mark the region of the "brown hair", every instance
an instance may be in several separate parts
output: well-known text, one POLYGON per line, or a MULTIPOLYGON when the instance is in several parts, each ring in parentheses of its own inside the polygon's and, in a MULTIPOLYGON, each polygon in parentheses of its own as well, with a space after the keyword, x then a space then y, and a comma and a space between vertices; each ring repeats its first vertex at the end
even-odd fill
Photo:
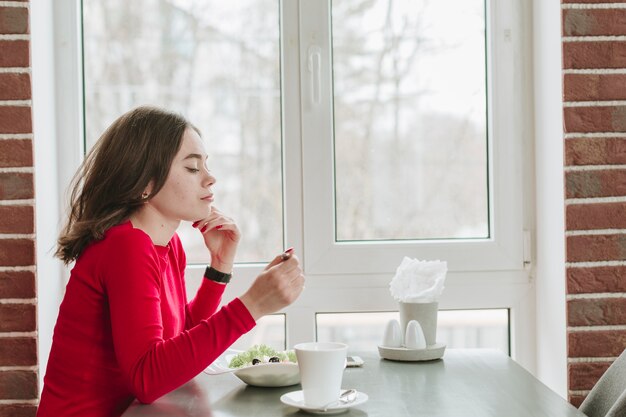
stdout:
POLYGON ((106 230, 125 220, 162 188, 168 175, 173 159, 180 148, 184 131, 188 128, 196 129, 183 116, 154 107, 138 107, 119 117, 102 135, 82 163, 71 184, 70 211, 67 222, 59 237, 56 255, 67 264, 79 257, 88 244, 103 237, 106 230), (147 196, 141 196, 151 182, 151 193, 147 196))

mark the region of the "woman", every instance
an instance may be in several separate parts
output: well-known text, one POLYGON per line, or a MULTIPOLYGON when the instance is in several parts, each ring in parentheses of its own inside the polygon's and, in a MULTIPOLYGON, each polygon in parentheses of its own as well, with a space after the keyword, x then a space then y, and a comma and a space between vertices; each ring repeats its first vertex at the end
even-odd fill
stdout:
POLYGON ((214 178, 205 165, 207 156, 197 129, 179 115, 149 107, 140 107, 123 115, 109 127, 89 154, 74 180, 69 219, 58 241, 57 255, 66 263, 75 262, 58 317, 37 416, 120 416, 135 398, 144 403, 149 403, 193 378, 213 361, 238 338, 252 328, 261 316, 274 312, 292 303, 302 291, 304 280, 297 258, 288 251, 271 262, 243 295, 216 311, 232 270, 240 232, 234 221, 212 206, 214 178), (181 221, 190 221, 202 234, 212 260, 194 300, 187 302, 184 283, 185 255, 176 231, 181 221))

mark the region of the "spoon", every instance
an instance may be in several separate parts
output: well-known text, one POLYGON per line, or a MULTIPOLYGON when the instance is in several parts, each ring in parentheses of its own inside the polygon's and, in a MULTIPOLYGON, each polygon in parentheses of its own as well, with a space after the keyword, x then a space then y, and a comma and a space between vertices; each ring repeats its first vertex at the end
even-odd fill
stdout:
POLYGON ((356 400, 357 395, 357 391, 354 389, 350 389, 345 391, 340 395, 338 399, 331 402, 322 407, 323 411, 325 412, 331 407, 336 405, 337 404, 348 404, 356 400))

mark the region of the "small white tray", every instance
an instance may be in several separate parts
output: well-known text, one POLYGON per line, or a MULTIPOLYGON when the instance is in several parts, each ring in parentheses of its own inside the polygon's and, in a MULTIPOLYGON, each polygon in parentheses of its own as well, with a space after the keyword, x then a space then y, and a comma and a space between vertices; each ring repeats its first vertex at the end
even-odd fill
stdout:
POLYGON ((383 358, 386 359, 398 361, 429 361, 439 359, 443 357, 445 351, 446 345, 442 343, 437 343, 428 346, 424 349, 409 349, 401 347, 397 348, 392 347, 378 346, 379 355, 383 358))

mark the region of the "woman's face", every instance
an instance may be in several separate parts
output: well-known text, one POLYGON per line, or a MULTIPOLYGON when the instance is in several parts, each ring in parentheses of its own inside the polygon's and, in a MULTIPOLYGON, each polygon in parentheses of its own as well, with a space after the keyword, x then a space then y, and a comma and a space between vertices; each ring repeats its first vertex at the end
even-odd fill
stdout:
POLYGON ((213 201, 213 193, 211 189, 216 180, 208 170, 206 166, 207 155, 205 151, 203 142, 197 132, 191 128, 187 128, 183 135, 181 147, 174 158, 167 178, 164 185, 155 196, 146 203, 166 218, 175 221, 194 221, 208 216, 211 210, 211 205, 213 201))

